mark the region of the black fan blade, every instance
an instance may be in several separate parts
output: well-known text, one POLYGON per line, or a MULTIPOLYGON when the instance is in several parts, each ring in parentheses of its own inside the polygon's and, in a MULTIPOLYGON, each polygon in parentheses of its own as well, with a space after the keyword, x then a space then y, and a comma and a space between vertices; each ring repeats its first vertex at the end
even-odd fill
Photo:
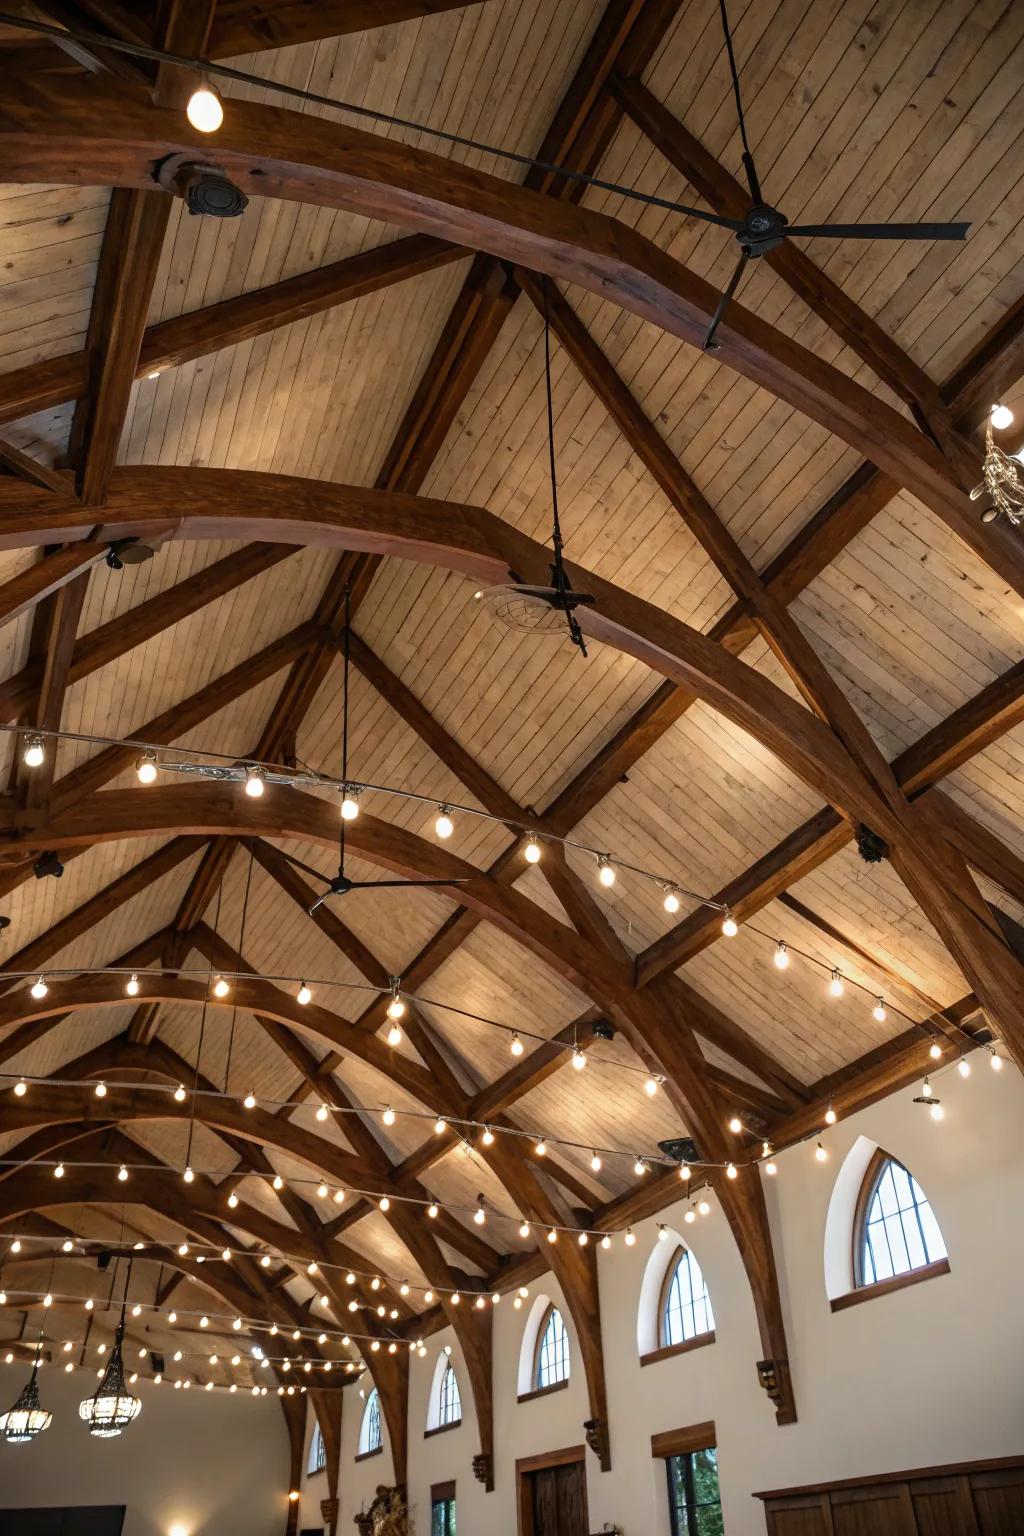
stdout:
POLYGON ((368 889, 373 888, 418 887, 429 886, 442 887, 465 883, 469 883, 469 877, 446 880, 389 880, 366 882, 352 881, 351 889, 368 889))
POLYGON ((786 237, 793 236, 860 239, 925 240, 964 240, 970 228, 970 223, 884 223, 880 224, 830 224, 799 226, 786 226, 786 237))

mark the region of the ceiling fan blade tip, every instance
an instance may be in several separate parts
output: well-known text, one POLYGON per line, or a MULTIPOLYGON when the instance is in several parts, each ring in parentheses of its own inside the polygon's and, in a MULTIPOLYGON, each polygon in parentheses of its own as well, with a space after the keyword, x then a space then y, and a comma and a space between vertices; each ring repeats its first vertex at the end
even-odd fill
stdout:
POLYGON ((786 237, 910 240, 964 240, 971 226, 968 222, 946 223, 905 223, 793 225, 786 228, 786 237))

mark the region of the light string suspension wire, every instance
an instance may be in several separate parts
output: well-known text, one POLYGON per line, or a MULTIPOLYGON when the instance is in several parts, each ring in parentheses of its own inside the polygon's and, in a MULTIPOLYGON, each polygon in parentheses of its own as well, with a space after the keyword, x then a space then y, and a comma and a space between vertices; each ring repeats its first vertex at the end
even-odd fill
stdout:
MULTIPOLYGON (((203 999, 194 1073, 193 1090, 190 1111, 184 1171, 183 1176, 187 1183, 192 1181, 191 1158, 195 1120, 195 1109, 199 1085, 202 1052, 205 1034, 210 988, 213 983, 213 962, 211 958, 206 992, 203 999)), ((215 932, 219 930, 223 889, 223 880, 218 887, 217 909, 214 924, 215 932)))
MULTIPOLYGON (((247 912, 254 862, 254 846, 250 845, 250 857, 243 899, 239 938, 239 954, 244 956, 247 912)), ((224 1091, 227 1096, 229 1086, 231 1065, 238 1007, 237 1008, 237 993, 233 1000, 224 1076, 224 1091)))
POLYGON ((599 190, 607 191, 647 206, 657 207, 734 231, 741 227, 739 221, 600 178, 564 165, 508 149, 359 104, 343 101, 279 81, 207 60, 80 29, 59 27, 12 13, 0 12, 0 22, 65 43, 72 41, 120 53, 143 60, 174 65, 201 76, 223 79, 380 123, 432 137, 438 141, 490 155, 529 170, 535 170, 599 190))
POLYGON ((560 522, 555 441, 555 423, 553 401, 549 299, 550 278, 545 274, 542 280, 543 306, 544 369, 549 471, 552 506, 553 585, 563 600, 562 606, 571 640, 585 658, 588 654, 583 632, 572 608, 565 599, 567 586, 563 562, 563 540, 560 522))

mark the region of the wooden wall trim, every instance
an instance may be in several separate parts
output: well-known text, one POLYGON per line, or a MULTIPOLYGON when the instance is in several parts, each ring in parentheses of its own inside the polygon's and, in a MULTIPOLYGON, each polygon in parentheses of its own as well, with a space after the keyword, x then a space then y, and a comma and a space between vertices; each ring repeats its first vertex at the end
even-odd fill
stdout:
POLYGON ((651 1435, 651 1455, 656 1459, 686 1454, 715 1447, 717 1443, 716 1421, 705 1421, 690 1426, 656 1433, 651 1435))

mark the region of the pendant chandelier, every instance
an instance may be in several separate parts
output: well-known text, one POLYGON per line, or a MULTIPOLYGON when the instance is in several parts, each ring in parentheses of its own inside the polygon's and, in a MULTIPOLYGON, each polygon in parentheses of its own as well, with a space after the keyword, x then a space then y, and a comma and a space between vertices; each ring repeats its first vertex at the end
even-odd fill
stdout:
POLYGON ((125 1327, 126 1299, 131 1273, 129 1262, 120 1317, 111 1354, 99 1386, 92 1395, 80 1403, 79 1412, 81 1419, 86 1422, 90 1433, 99 1438, 111 1438, 117 1436, 136 1419, 141 1409, 141 1399, 129 1393, 125 1380, 122 1352, 125 1327))
POLYGON ((0 1416, 0 1432, 8 1443, 17 1444, 30 1442, 49 1427, 52 1417, 51 1413, 41 1408, 38 1387, 38 1356, 34 1362, 29 1380, 13 1407, 0 1416))
POLYGON ((982 481, 969 493, 972 501, 987 497, 990 504, 981 517, 983 522, 992 522, 1002 514, 1015 526, 1024 521, 1024 468, 1019 454, 1009 454, 996 443, 993 436, 993 430, 1004 430, 1013 424, 1013 414, 1006 405, 998 404, 991 409, 986 426, 985 456, 982 481))

